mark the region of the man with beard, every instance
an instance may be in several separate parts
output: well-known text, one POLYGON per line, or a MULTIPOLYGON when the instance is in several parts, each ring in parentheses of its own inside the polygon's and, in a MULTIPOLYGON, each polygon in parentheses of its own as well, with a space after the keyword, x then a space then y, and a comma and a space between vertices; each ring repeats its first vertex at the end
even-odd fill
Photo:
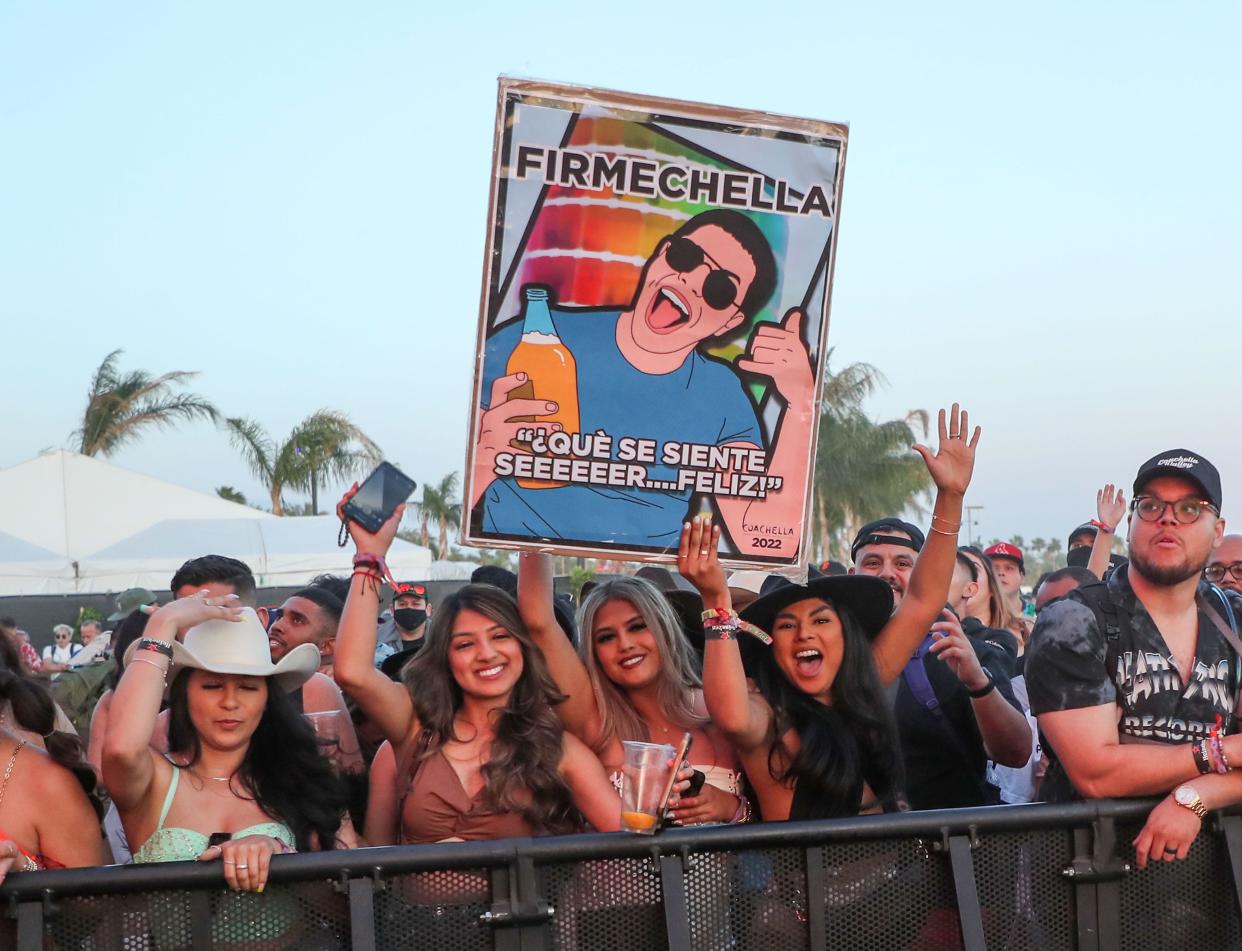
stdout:
POLYGON ((1039 616, 1028 650, 1027 679, 1032 707, 1053 756, 1043 792, 1046 799, 1147 796, 1172 792, 1153 812, 1135 844, 1138 863, 1185 858, 1206 810, 1242 799, 1242 775, 1230 772, 1230 764, 1242 764, 1242 737, 1233 734, 1241 669, 1234 614, 1228 602, 1200 578, 1223 534, 1221 481, 1216 468, 1198 453, 1176 448, 1152 457, 1137 472, 1128 523, 1129 564, 1115 571, 1107 582, 1073 590, 1062 600, 1049 604, 1039 616))
MULTIPOLYGON (((946 609, 906 667, 897 685, 895 711, 904 759, 907 798, 912 809, 958 808, 998 803, 998 791, 986 778, 988 759, 1016 768, 1027 764, 1032 746, 1031 732, 1010 685, 1012 662, 1002 649, 966 635, 954 611, 946 609), (948 640, 948 647, 932 646, 948 640)), ((877 576, 889 584, 899 605, 906 592, 915 561, 926 539, 921 529, 892 516, 869 523, 860 530, 852 545, 853 573, 877 576)))

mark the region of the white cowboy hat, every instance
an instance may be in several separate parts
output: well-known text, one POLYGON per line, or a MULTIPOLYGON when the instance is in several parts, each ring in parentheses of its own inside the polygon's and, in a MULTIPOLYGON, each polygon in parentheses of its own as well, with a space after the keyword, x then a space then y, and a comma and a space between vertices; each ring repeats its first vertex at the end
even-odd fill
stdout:
MULTIPOLYGON (((319 668, 320 653, 317 647, 309 643, 300 645, 289 651, 278 663, 272 664, 267 633, 253 608, 244 607, 240 621, 216 620, 207 621, 190 628, 185 634, 182 642, 172 642, 173 660, 166 680, 170 685, 177 675, 184 669, 200 669, 214 673, 273 678, 279 687, 287 692, 302 686, 319 668)), ((131 661, 137 642, 126 653, 126 664, 131 661)))

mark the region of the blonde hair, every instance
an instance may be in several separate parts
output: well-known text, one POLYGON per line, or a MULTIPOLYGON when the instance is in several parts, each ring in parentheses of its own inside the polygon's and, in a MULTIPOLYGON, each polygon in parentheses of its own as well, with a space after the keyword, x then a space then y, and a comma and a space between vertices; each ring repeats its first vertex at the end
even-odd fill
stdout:
POLYGON ((659 653, 659 669, 656 696, 661 711, 674 724, 682 728, 700 728, 708 723, 708 718, 696 711, 690 693, 701 688, 702 683, 690 644, 682 633, 680 622, 666 599, 655 586, 640 578, 622 578, 605 582, 592 589, 581 605, 578 617, 579 633, 578 652, 589 676, 601 717, 601 747, 615 740, 651 740, 649 728, 632 706, 625 691, 610 680, 602 671, 596 656, 593 630, 595 617, 601 607, 608 602, 618 600, 631 604, 651 631, 659 653))

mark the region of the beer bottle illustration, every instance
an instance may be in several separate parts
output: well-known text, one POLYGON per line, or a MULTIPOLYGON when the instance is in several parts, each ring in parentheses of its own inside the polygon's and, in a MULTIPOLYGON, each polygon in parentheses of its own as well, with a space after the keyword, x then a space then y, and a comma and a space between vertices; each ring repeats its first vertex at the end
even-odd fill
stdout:
MULTIPOLYGON (((522 421, 559 422, 563 431, 572 435, 579 431, 579 407, 576 360, 558 336, 551 317, 548 288, 536 285, 527 285, 523 287, 522 330, 521 338, 508 359, 506 374, 525 372, 527 381, 510 392, 510 398, 530 398, 555 402, 558 408, 555 412, 537 417, 516 417, 522 421)), ((537 489, 556 487, 566 483, 545 480, 517 479, 522 488, 537 489)), ((515 448, 529 449, 528 445, 515 443, 515 448)))

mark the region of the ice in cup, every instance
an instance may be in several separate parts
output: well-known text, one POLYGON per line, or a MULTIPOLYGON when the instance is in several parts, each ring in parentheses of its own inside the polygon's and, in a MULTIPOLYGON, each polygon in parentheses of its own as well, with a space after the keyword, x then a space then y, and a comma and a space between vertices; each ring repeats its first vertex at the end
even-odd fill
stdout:
POLYGON ((621 812, 622 828, 628 831, 644 834, 653 834, 658 825, 666 793, 675 768, 673 761, 677 751, 672 745, 623 740, 624 758, 622 769, 621 812))

